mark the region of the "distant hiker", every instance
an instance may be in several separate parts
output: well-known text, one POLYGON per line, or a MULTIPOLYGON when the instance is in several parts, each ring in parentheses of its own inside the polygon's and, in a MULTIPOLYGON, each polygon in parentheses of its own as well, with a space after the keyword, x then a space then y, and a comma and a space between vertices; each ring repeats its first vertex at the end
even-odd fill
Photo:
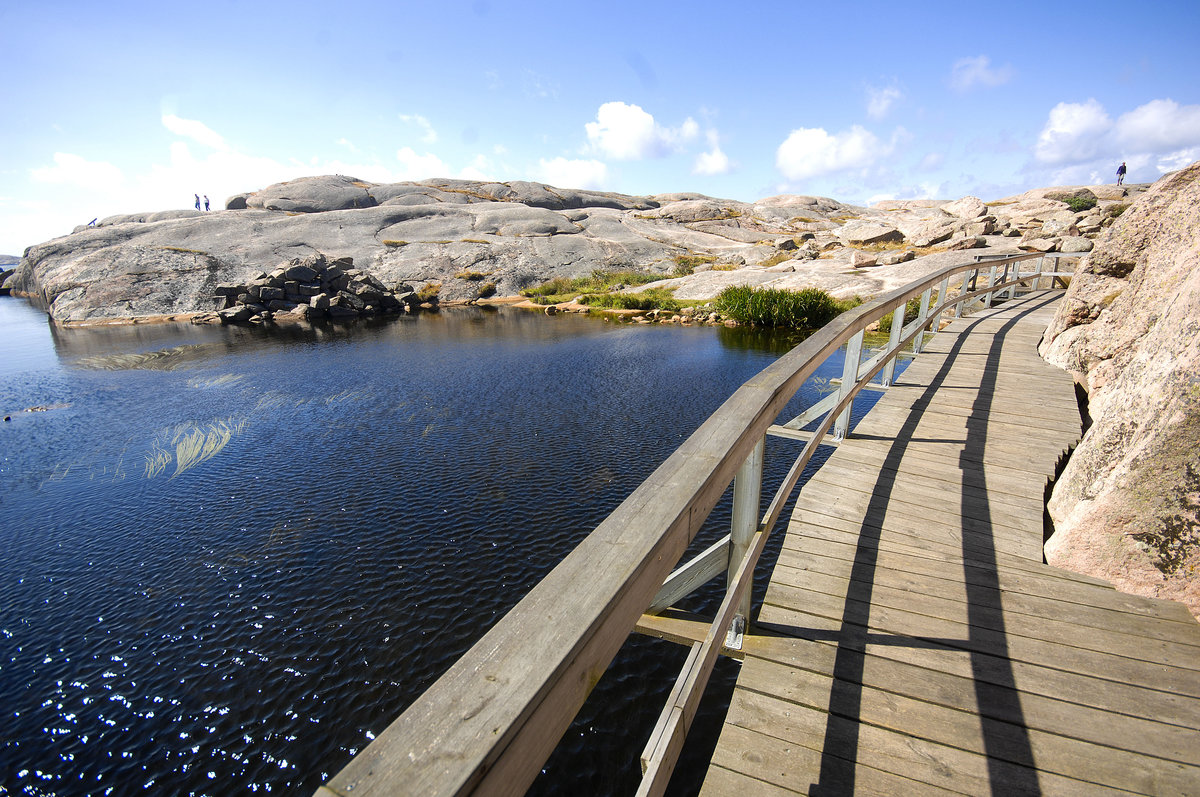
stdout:
POLYGON ((195 208, 198 212, 201 208, 201 201, 199 195, 195 194, 195 208))
POLYGON ((210 203, 209 199, 206 194, 204 197, 204 209, 206 212, 210 210, 210 203))
POLYGON ((1116 172, 1117 178, 1117 185, 1122 185, 1125 176, 1127 172, 1126 162, 1122 162, 1118 168, 1116 172))

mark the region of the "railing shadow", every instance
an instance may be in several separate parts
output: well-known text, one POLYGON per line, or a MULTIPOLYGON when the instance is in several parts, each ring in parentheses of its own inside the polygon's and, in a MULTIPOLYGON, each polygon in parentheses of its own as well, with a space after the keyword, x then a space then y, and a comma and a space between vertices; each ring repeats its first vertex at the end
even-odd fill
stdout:
MULTIPOLYGON (((1035 762, 1009 657, 990 519, 992 510, 986 491, 986 477, 979 464, 988 445, 987 426, 996 384, 996 369, 1006 335, 1022 318, 1055 300, 1049 297, 1012 317, 992 336, 978 393, 966 423, 967 431, 959 462, 964 474, 960 503, 962 514, 984 519, 977 534, 963 535, 963 560, 970 560, 974 578, 965 579, 968 626, 968 639, 922 639, 894 637, 892 644, 937 648, 965 648, 969 653, 992 794, 1040 794, 1035 762)), ((913 405, 895 437, 879 472, 860 532, 839 630, 834 635, 838 642, 819 777, 809 793, 823 797, 849 795, 855 792, 866 645, 879 644, 886 635, 869 632, 871 603, 883 518, 894 490, 896 472, 910 444, 921 439, 914 436, 920 420, 947 377, 968 336, 983 319, 967 323, 967 331, 956 339, 934 378, 913 405)))

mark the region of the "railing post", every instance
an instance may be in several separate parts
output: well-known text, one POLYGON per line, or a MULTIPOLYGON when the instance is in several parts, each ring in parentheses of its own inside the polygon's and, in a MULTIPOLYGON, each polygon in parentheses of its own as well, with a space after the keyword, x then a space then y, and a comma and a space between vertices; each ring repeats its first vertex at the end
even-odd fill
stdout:
POLYGON ((1036 273, 1039 275, 1033 284, 1034 290, 1041 290, 1042 279, 1040 275, 1041 275, 1044 269, 1044 264, 1045 258, 1044 255, 1038 258, 1036 268, 1036 273))
MULTIPOLYGON (((959 293, 960 297, 965 296, 973 286, 973 281, 978 273, 978 268, 964 272, 963 281, 959 293)), ((955 305, 954 314, 954 318, 959 318, 965 313, 965 302, 960 302, 955 305)))
MULTIPOLYGON (((734 483, 729 563, 727 571, 727 592, 735 588, 734 578, 748 550, 759 523, 765 438, 760 438, 735 476, 734 483)), ((751 608, 752 584, 745 590, 741 604, 726 636, 725 646, 734 649, 741 649, 742 636, 746 628, 751 608)), ((745 576, 752 579, 752 571, 745 576)))
POLYGON ((888 351, 893 352, 881 371, 881 384, 885 387, 891 386, 894 376, 896 364, 896 350, 900 342, 903 330, 907 302, 900 305, 893 313, 889 338, 888 351))
MULTIPOLYGON (((938 300, 939 304, 944 304, 947 298, 950 277, 946 276, 939 285, 938 294, 938 300)), ((933 320, 933 327, 931 331, 935 333, 939 331, 940 319, 945 310, 944 309, 936 315, 933 320)))
MULTIPOLYGON (((1011 300, 1015 298, 1017 288, 1017 284, 1014 282, 1008 289, 1007 299, 1011 300)), ((1021 262, 1013 263, 1013 272, 1012 279, 1020 278, 1021 262)))
POLYGON ((916 355, 920 353, 923 347, 925 326, 928 321, 928 313, 931 300, 932 288, 928 288, 922 293, 917 321, 918 329, 921 330, 913 339, 913 354, 916 355))
MULTIPOLYGON (((864 332, 859 330, 847 343, 842 379, 839 389, 838 398, 839 404, 845 397, 850 396, 858 380, 858 371, 860 366, 864 332)), ((853 401, 837 416, 834 426, 834 440, 840 440, 844 439, 849 426, 853 401)))
MULTIPOLYGON (((988 280, 988 286, 990 290, 996 283, 997 269, 997 265, 992 265, 990 268, 988 280)), ((988 308, 992 306, 994 291, 989 290, 989 291, 984 298, 984 306, 988 308)))

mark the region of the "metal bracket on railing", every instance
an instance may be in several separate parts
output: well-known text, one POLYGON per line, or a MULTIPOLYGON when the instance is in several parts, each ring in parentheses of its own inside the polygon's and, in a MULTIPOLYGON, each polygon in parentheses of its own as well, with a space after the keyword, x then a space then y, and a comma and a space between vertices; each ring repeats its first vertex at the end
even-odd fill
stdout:
POLYGON ((741 650, 743 645, 743 639, 746 622, 744 615, 738 614, 733 619, 727 632, 724 647, 733 650, 741 650))

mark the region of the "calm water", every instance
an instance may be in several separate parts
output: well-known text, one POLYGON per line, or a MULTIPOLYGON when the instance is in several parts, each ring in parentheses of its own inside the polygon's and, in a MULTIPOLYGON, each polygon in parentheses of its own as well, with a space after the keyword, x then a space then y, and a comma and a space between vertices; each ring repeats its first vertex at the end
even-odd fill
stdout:
MULTIPOLYGON (((180 325, 61 330, 17 299, 0 299, 0 412, 11 417, 0 429, 0 785, 12 794, 223 794, 237 791, 309 794, 384 728, 634 488, 741 383, 775 359, 788 341, 724 329, 615 325, 592 319, 473 309, 301 332, 180 325)), ((632 638, 535 784, 533 793, 630 793, 639 778, 637 758, 682 661, 683 649, 659 640, 632 638)), ((672 789, 687 794, 699 783, 737 665, 723 660, 672 789)), ((793 444, 771 441, 767 468, 780 475, 787 466, 773 451, 797 452, 793 444)), ((729 511, 721 507, 705 537, 720 536, 729 511)), ((716 606, 712 589, 691 606, 716 606)), ((823 376, 840 374, 840 363, 828 363, 823 376)))

